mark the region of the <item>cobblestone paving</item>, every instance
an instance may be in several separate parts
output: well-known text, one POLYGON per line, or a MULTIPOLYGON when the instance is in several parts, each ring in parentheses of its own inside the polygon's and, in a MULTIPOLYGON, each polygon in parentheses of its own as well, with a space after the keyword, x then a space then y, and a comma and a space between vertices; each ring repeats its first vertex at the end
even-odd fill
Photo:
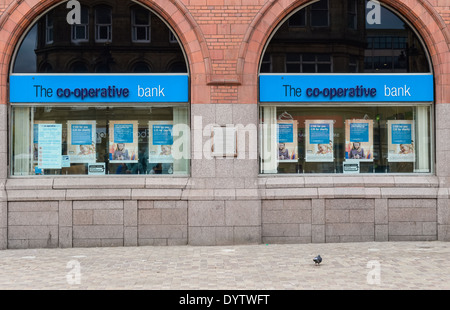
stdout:
POLYGON ((374 242, 352 243, 280 245, 273 244, 199 247, 187 246, 48 249, 0 250, 0 290, 49 289, 78 290, 108 289, 147 290, 298 290, 306 289, 341 290, 450 290, 450 242, 374 242), (312 260, 319 253, 323 259, 323 263, 316 267, 312 260))

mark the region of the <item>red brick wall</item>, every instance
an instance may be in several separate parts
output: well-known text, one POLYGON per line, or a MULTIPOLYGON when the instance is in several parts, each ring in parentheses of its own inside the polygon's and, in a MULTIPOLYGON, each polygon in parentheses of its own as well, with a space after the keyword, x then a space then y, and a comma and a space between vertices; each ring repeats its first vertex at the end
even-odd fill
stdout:
MULTIPOLYGON (((278 23, 295 8, 308 2, 308 0, 176 0, 172 1, 160 0, 141 0, 168 21, 179 35, 189 61, 191 77, 191 100, 192 104, 207 103, 257 103, 257 75, 259 59, 267 40, 278 23)), ((412 22, 427 44, 433 62, 436 79, 436 103, 450 103, 450 0, 382 0, 387 4, 397 10, 412 22)), ((0 77, 0 103, 7 103, 6 84, 10 60, 16 44, 30 22, 50 6, 60 2, 56 0, 26 0, 22 1, 0 0, 0 77)))

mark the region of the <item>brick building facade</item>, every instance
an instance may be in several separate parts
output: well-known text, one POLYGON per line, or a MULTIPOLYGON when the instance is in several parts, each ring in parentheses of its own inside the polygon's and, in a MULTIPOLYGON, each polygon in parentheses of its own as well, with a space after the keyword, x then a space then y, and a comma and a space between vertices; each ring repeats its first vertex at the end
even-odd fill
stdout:
POLYGON ((7 0, 0 4, 0 142, 0 248, 163 245, 216 245, 227 244, 422 240, 450 240, 450 164, 448 136, 450 128, 450 5, 447 0, 385 0, 379 1, 406 19, 420 35, 429 54, 434 81, 434 100, 432 104, 433 170, 429 174, 336 175, 261 175, 257 151, 248 146, 259 139, 260 132, 249 130, 245 146, 238 150, 238 156, 231 158, 204 158, 203 143, 211 137, 205 134, 207 124, 255 126, 259 125, 259 72, 261 59, 268 42, 280 23, 296 10, 309 4, 309 0, 142 0, 136 1, 161 17, 176 34, 185 55, 189 70, 189 95, 191 135, 199 134, 203 141, 191 141, 190 174, 184 177, 116 176, 94 177, 11 177, 10 143, 11 138, 9 86, 12 62, 18 45, 32 23, 53 7, 65 1, 35 0, 11 1, 7 0))

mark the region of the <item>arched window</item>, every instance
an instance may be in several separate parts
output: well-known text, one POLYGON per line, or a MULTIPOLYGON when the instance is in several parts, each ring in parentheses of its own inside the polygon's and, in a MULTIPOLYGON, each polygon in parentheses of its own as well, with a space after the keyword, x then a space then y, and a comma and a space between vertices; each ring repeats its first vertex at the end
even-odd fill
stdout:
POLYGON ((144 62, 138 62, 133 65, 133 67, 132 72, 137 73, 150 73, 151 71, 151 70, 148 64, 144 62))
POLYGON ((408 21, 389 8, 372 1, 338 0, 334 1, 320 0, 295 11, 279 25, 267 45, 260 61, 260 99, 262 131, 261 158, 261 173, 326 173, 333 174, 428 173, 432 172, 432 126, 433 78, 428 54, 421 38, 408 21))
POLYGON ((83 62, 79 61, 74 63, 73 63, 71 67, 71 72, 76 73, 89 73, 88 68, 86 64, 83 62))
POLYGON ((189 156, 186 152, 189 148, 188 119, 188 80, 186 60, 180 45, 168 42, 167 37, 171 31, 163 21, 154 24, 155 32, 163 35, 150 40, 150 22, 161 19, 154 12, 131 1, 104 0, 102 5, 94 5, 86 0, 81 2, 81 24, 69 25, 66 19, 67 9, 65 3, 55 7, 35 22, 17 50, 11 67, 10 84, 11 124, 12 131, 11 148, 11 176, 56 175, 178 174, 185 175, 189 173, 189 156), (157 59, 157 67, 151 75, 149 63, 153 63, 157 59), (176 61, 176 71, 184 74, 170 74, 175 70, 167 68, 176 61), (179 137, 173 136, 174 127, 182 130, 179 137), (178 147, 172 149, 174 142, 178 147))

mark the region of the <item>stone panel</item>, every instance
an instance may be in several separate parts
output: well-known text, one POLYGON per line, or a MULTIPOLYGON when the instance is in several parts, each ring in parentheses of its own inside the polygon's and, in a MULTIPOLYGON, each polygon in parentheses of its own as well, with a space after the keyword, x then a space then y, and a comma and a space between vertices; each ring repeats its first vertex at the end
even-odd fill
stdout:
POLYGON ((225 226, 225 201, 188 201, 188 222, 190 227, 195 226, 225 226))
POLYGON ((226 226, 259 226, 261 223, 261 205, 260 201, 252 200, 243 200, 241 201, 237 200, 235 201, 225 201, 225 222, 226 226))

